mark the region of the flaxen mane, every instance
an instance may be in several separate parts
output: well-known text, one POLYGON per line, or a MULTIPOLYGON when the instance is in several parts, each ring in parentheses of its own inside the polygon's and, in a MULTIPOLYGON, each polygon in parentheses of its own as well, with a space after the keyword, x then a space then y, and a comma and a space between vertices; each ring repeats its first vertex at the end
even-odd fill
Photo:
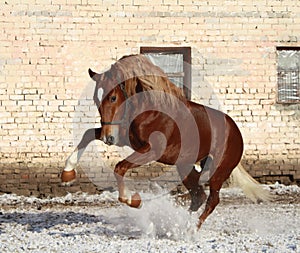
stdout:
POLYGON ((155 65, 143 55, 131 55, 123 57, 114 64, 111 69, 115 75, 118 75, 119 80, 124 81, 127 93, 130 97, 131 96, 137 93, 136 88, 138 83, 141 86, 143 91, 162 91, 158 93, 148 93, 152 101, 154 102, 158 100, 168 102, 174 105, 174 100, 179 100, 185 103, 186 99, 183 93, 182 89, 179 88, 169 80, 167 76, 159 67, 155 65))

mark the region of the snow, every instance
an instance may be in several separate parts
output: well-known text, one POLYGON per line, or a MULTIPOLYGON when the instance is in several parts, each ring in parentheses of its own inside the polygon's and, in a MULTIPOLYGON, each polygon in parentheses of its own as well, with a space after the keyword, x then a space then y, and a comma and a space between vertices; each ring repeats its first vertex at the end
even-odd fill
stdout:
POLYGON ((98 195, 90 195, 82 193, 74 194, 68 194, 64 197, 48 198, 44 199, 6 194, 0 195, 0 252, 162 252, 287 252, 300 252, 300 188, 296 186, 286 186, 279 184, 267 186, 275 197, 273 202, 256 204, 246 200, 239 189, 221 189, 221 203, 202 226, 199 231, 195 230, 198 217, 201 211, 192 214, 187 211, 188 206, 180 203, 168 194, 163 193, 159 194, 143 193, 144 205, 139 209, 133 209, 117 203, 117 192, 104 192, 98 195))

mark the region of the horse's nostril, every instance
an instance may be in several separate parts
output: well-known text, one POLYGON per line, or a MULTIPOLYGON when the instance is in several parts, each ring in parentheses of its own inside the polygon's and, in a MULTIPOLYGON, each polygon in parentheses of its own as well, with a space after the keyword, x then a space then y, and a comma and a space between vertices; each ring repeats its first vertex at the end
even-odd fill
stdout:
POLYGON ((114 144, 114 137, 110 135, 110 136, 107 137, 107 143, 110 144, 114 144))

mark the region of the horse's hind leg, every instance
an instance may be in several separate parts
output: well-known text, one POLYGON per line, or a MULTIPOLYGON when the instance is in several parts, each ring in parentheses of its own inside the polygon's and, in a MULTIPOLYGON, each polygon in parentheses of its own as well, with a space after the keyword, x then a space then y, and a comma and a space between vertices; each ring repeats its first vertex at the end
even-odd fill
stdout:
POLYGON ((197 172, 194 168, 192 164, 191 166, 178 166, 177 169, 182 181, 183 185, 186 187, 190 194, 191 198, 191 204, 189 210, 192 211, 197 211, 204 202, 206 198, 206 194, 205 193, 202 185, 199 185, 199 180, 201 173, 197 172))
POLYGON ((217 205, 218 205, 220 200, 219 196, 219 192, 221 188, 224 181, 229 178, 230 174, 233 170, 234 166, 231 165, 227 163, 222 165, 223 166, 219 166, 212 176, 209 181, 210 192, 207 200, 205 208, 203 212, 199 218, 198 228, 200 228, 203 223, 206 219, 213 211, 217 205))
POLYGON ((199 218, 198 229, 199 229, 208 216, 212 213, 215 208, 219 203, 220 199, 219 196, 219 192, 221 188, 223 183, 229 176, 232 170, 233 169, 224 169, 224 167, 218 167, 217 169, 209 181, 210 192, 207 200, 205 208, 203 212, 200 216, 199 218))
POLYGON ((193 189, 190 190, 191 200, 191 204, 189 210, 194 212, 198 211, 198 210, 204 202, 205 201, 207 196, 206 195, 204 191, 204 189, 202 185, 198 185, 197 188, 193 189))
POLYGON ((215 208, 219 203, 219 192, 221 188, 222 184, 216 183, 210 183, 210 191, 206 204, 205 208, 203 212, 199 218, 198 229, 199 229, 208 216, 212 213, 215 208))

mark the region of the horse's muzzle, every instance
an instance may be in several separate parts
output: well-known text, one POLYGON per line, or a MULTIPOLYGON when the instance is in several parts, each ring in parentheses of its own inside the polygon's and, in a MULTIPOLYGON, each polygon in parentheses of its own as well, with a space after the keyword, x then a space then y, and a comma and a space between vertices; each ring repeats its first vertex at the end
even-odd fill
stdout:
POLYGON ((115 137, 111 135, 108 136, 100 139, 106 144, 109 145, 114 145, 115 143, 115 137))

